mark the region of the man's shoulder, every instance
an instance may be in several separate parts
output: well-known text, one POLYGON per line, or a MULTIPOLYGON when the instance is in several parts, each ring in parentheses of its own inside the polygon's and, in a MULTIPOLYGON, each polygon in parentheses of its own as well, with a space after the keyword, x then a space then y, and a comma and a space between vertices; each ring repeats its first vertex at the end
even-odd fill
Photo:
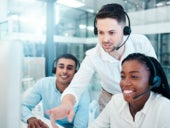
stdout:
POLYGON ((132 34, 129 36, 133 39, 138 39, 136 40, 141 39, 147 39, 147 37, 145 35, 141 34, 132 34))
POLYGON ((55 79, 55 77, 53 76, 47 76, 49 77, 44 77, 39 79, 38 81, 50 81, 55 79))
POLYGON ((41 86, 39 85, 43 86, 47 86, 51 83, 53 83, 56 79, 56 77, 51 76, 49 77, 44 77, 39 79, 36 83, 37 86, 41 86))
POLYGON ((144 35, 140 34, 132 34, 130 35, 130 39, 129 43, 133 43, 131 44, 137 47, 137 46, 141 46, 139 47, 144 46, 146 47, 146 46, 151 44, 151 43, 148 38, 144 35))
POLYGON ((86 51, 86 56, 92 56, 96 55, 100 53, 100 47, 102 47, 98 44, 96 44, 96 46, 86 51))

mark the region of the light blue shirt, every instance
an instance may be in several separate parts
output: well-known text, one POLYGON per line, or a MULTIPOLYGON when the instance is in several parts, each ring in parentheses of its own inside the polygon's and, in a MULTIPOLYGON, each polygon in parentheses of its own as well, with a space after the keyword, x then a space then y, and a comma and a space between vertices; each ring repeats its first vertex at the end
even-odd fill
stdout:
MULTIPOLYGON (((43 108, 44 114, 43 112, 44 116, 45 117, 49 119, 49 115, 45 113, 48 110, 60 105, 61 103, 61 93, 57 90, 56 85, 56 77, 47 77, 40 79, 29 91, 28 95, 27 96, 26 94, 22 101, 21 106, 21 118, 25 123, 31 117, 35 117, 35 115, 33 115, 32 110, 36 105, 42 101, 43 108)), ((89 109, 90 97, 88 91, 85 91, 82 95, 78 104, 75 108, 75 116, 72 122, 70 124, 67 119, 67 118, 60 120, 56 121, 56 123, 68 128, 68 127, 73 126, 75 127, 73 128, 87 128, 88 122, 88 115, 89 109)))

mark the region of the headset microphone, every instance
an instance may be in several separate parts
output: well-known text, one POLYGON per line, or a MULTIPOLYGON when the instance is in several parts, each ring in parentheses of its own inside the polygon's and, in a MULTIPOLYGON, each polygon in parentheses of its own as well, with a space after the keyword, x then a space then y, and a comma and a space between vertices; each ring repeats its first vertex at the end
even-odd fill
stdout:
POLYGON ((126 42, 128 39, 130 35, 128 35, 126 39, 122 44, 118 46, 113 48, 112 51, 120 49, 126 42))
POLYGON ((134 100, 138 98, 143 95, 144 95, 148 92, 154 88, 156 87, 152 86, 151 87, 142 93, 133 97, 134 100))

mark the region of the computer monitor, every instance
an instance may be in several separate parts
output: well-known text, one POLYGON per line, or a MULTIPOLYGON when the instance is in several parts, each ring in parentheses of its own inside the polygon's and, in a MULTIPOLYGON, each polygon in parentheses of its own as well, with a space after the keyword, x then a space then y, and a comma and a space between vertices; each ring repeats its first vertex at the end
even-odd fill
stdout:
POLYGON ((1 102, 0 109, 0 127, 3 128, 19 128, 21 127, 20 118, 20 90, 21 86, 22 70, 22 65, 23 55, 22 48, 21 44, 14 41, 0 41, 0 104, 1 102))

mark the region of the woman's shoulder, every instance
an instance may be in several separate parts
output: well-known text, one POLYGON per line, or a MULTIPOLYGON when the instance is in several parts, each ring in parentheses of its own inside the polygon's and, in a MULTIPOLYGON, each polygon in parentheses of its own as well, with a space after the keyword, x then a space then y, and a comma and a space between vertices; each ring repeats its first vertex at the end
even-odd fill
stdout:
POLYGON ((165 97, 160 94, 156 93, 153 92, 152 94, 154 95, 152 96, 154 100, 153 99, 155 106, 160 107, 166 109, 166 108, 170 109, 170 99, 169 99, 165 97))
POLYGON ((153 93, 156 95, 156 99, 157 99, 161 101, 170 105, 170 99, 169 99, 164 96, 161 95, 163 94, 153 93))

